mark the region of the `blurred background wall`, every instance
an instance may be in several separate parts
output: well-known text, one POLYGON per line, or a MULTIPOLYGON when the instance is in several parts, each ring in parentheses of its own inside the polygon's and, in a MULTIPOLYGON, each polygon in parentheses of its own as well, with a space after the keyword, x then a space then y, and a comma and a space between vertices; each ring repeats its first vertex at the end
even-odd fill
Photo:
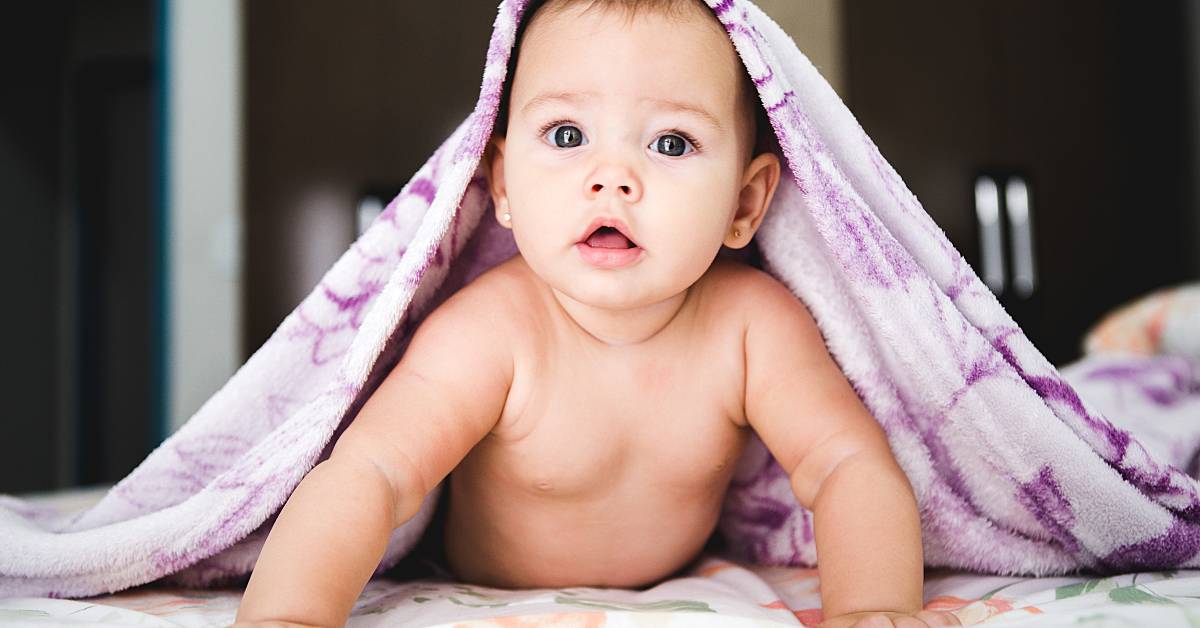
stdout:
MULTIPOLYGON (((54 0, 21 6, 19 19, 1 21, 0 184, 6 226, 0 252, 10 273, 4 320, 11 349, 0 376, 7 405, 0 423, 0 492, 24 492, 118 481, 195 412, 270 335, 381 208, 475 105, 496 2, 213 0, 54 0)), ((1053 363, 1078 359, 1081 335, 1104 311, 1148 290, 1200 277, 1200 184, 1193 175, 1200 128, 1196 98, 1199 18, 1192 1, 1078 0, 981 0, 967 4, 926 0, 759 0, 758 4, 798 42, 954 243, 1053 363), (1026 285, 1017 240, 1027 234, 1036 282, 1026 285), (1000 207, 990 231, 979 210, 991 197, 1000 207), (1015 222, 1018 181, 1026 192, 1024 227, 1015 222)))

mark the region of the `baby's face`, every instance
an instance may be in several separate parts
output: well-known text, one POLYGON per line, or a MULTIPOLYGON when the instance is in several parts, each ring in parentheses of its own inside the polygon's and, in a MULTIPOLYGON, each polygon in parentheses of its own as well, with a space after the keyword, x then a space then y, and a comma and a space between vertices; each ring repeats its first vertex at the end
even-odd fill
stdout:
POLYGON ((506 137, 495 137, 489 172, 499 220, 513 231, 520 252, 533 271, 553 287, 581 302, 601 307, 628 308, 656 303, 681 292, 703 275, 723 244, 739 248, 749 242, 752 229, 733 224, 746 178, 771 161, 778 181, 778 160, 768 153, 748 165, 753 121, 739 107, 744 70, 729 40, 711 17, 690 11, 684 16, 665 16, 643 10, 632 23, 621 11, 571 8, 539 16, 524 35, 511 88, 506 137), (636 248, 631 261, 618 267, 596 265, 579 243, 590 234, 592 220, 607 217, 623 221, 636 248))

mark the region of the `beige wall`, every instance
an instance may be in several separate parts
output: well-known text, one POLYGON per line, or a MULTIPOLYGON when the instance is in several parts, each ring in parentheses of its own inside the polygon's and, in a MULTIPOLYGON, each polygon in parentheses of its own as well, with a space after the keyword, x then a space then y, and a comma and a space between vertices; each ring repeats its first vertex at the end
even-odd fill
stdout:
POLYGON ((844 58, 842 24, 842 0, 756 0, 756 4, 777 22, 792 38, 844 100, 844 58))

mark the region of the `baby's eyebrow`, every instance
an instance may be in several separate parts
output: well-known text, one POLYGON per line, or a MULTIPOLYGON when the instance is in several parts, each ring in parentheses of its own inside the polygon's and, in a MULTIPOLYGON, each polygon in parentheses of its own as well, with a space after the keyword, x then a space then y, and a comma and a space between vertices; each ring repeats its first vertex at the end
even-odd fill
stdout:
MULTIPOLYGON (((700 118, 706 123, 720 131, 724 131, 725 127, 718 118, 699 105, 676 100, 651 97, 642 97, 640 101, 653 104, 663 109, 690 113, 700 118)), ((522 108, 522 112, 525 116, 534 109, 556 101, 562 101, 577 104, 587 99, 596 98, 601 95, 595 91, 577 92, 564 91, 543 93, 529 100, 522 108)))

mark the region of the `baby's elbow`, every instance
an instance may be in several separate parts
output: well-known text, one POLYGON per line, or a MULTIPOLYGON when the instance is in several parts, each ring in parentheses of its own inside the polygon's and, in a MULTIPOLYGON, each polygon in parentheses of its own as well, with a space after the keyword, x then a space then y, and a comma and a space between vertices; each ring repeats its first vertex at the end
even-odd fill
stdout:
POLYGON ((825 448, 825 456, 817 456, 812 460, 804 460, 791 475, 792 489, 801 505, 810 510, 814 509, 824 490, 834 483, 833 478, 837 475, 860 470, 877 480, 890 479, 895 476, 905 477, 884 437, 879 443, 874 439, 856 439, 825 448))

